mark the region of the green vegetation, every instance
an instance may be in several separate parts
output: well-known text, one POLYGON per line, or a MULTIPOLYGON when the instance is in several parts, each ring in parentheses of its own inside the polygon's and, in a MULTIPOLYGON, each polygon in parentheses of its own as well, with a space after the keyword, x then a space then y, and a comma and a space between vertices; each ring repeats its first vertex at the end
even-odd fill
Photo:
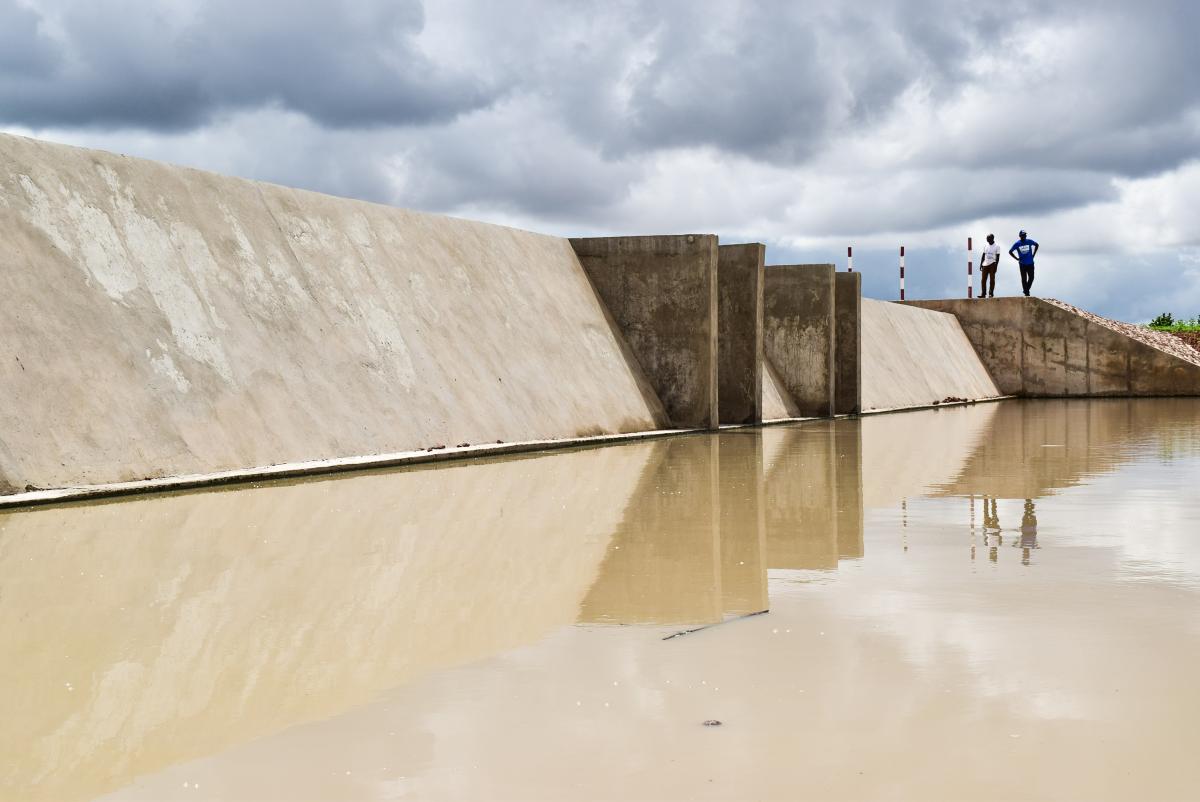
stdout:
POLYGON ((1182 332, 1200 332, 1200 315, 1190 319, 1175 319, 1172 313, 1167 312, 1159 315, 1148 324, 1150 328, 1161 331, 1182 332))

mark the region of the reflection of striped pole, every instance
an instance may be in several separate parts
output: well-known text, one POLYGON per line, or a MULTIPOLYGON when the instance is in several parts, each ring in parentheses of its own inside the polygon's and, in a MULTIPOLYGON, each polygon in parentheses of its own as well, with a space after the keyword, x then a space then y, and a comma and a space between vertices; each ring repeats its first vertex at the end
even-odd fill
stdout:
POLYGON ((967 249, 968 251, 968 271, 967 298, 969 299, 973 297, 973 266, 972 243, 972 238, 968 237, 967 249))
POLYGON ((899 276, 900 284, 900 299, 901 301, 905 300, 905 250, 904 246, 900 246, 899 276))
POLYGON ((847 258, 848 272, 854 272, 853 267, 852 246, 848 246, 847 251, 847 258))

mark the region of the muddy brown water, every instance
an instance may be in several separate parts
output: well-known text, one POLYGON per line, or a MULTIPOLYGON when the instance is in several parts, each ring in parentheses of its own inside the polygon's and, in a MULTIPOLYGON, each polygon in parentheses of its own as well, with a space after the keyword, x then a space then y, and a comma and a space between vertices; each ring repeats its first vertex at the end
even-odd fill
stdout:
POLYGON ((0 798, 23 800, 762 799, 1188 799, 1200 793, 1200 399, 1013 402, 751 430, 308 481, 18 511, 0 514, 0 798))

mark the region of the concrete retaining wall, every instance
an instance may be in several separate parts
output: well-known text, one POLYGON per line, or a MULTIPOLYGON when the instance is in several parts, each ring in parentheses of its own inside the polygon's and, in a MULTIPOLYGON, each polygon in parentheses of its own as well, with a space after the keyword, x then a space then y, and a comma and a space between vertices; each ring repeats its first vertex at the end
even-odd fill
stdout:
POLYGON ((725 424, 746 424, 762 422, 763 348, 763 274, 765 245, 755 244, 719 245, 718 261, 718 400, 720 423, 725 424))
POLYGON ((980 399, 1004 395, 989 374, 954 316, 887 302, 863 299, 861 308, 862 324, 862 407, 863 411, 921 406, 942 402, 945 398, 980 399))
POLYGON ((954 314, 1003 393, 1037 397, 1080 396, 1151 396, 1200 395, 1200 367, 1059 306, 1037 298, 1014 297, 979 300, 939 300, 907 302, 913 305, 954 314))
POLYGON ((661 402, 672 426, 687 428, 715 428, 718 424, 717 341, 717 286, 718 242, 714 235, 585 238, 569 240, 575 252, 661 402))
POLYGON ((801 416, 827 416, 834 413, 834 346, 835 272, 832 264, 816 265, 791 265, 767 267, 764 272, 764 351, 785 391, 794 401, 801 416))
POLYGON ((861 408, 861 273, 835 273, 834 402, 834 414, 857 414, 861 408))
MULTIPOLYGON (((660 403, 621 341, 567 239, 352 201, 0 134, 0 292, 7 310, 0 326, 0 492, 131 480, 351 455, 662 428, 666 421, 660 403)), ((701 356, 694 367, 712 403, 698 398, 691 421, 715 420, 715 382, 701 356)), ((702 317, 687 324, 700 341, 715 336, 702 317)), ((695 243, 698 260, 717 249, 713 238, 695 243)), ((700 267, 697 292, 709 275, 700 267)))

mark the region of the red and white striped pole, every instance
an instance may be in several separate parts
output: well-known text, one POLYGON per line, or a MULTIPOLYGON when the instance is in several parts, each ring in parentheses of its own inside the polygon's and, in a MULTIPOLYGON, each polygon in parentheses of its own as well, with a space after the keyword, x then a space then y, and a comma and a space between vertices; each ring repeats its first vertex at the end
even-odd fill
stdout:
POLYGON ((899 279, 900 299, 901 301, 905 300, 905 247, 900 245, 899 264, 899 279))
POLYGON ((853 265, 852 246, 847 246, 847 260, 848 272, 854 272, 853 265))
POLYGON ((967 245, 968 257, 968 268, 967 273, 968 277, 967 294, 967 298, 970 299, 973 297, 973 257, 972 238, 968 237, 967 245))

